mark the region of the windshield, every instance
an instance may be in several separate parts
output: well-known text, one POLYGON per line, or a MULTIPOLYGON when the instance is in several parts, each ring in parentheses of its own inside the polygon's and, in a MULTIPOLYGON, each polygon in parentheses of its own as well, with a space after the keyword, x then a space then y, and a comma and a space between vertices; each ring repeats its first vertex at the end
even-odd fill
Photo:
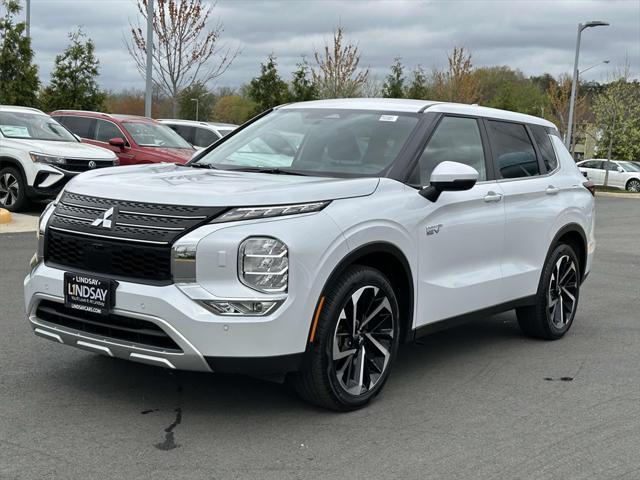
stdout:
POLYGON ((67 142, 79 142, 74 136, 60 124, 48 115, 25 112, 0 112, 0 131, 4 137, 9 138, 67 142))
POLYGON ((625 171, 630 172, 640 172, 640 164, 635 162, 625 161, 620 161, 622 162, 618 162, 624 169, 625 171))
POLYGON ((199 159, 197 163, 225 169, 242 168, 274 168, 284 171, 290 170, 319 174, 375 175, 380 173, 392 164, 418 121, 417 115, 366 111, 323 109, 284 109, 274 111, 241 130, 199 159))
POLYGON ((123 126, 139 146, 144 147, 181 148, 193 150, 192 146, 169 127, 158 123, 144 122, 123 122, 123 126))

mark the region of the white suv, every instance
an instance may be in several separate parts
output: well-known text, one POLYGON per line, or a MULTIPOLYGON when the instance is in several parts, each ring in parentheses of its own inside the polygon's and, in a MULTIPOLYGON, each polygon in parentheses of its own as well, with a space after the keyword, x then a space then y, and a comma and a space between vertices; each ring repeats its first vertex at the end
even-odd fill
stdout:
POLYGON ((41 217, 38 249, 25 282, 26 309, 33 331, 41 337, 107 355, 170 368, 285 376, 306 400, 338 411, 359 408, 380 392, 389 375, 399 344, 462 319, 480 319, 491 313, 514 309, 524 333, 546 339, 558 339, 568 331, 576 315, 580 286, 590 270, 595 246, 593 186, 582 176, 551 123, 535 117, 481 107, 423 101, 380 99, 341 99, 292 104, 273 109, 239 128, 185 165, 150 165, 90 172, 75 178, 41 217))
POLYGON ((54 198, 70 178, 83 171, 117 165, 118 160, 114 153, 102 148, 84 144, 64 127, 44 112, 32 108, 0 105, 0 207, 14 212, 25 208, 30 199, 39 199, 54 198))

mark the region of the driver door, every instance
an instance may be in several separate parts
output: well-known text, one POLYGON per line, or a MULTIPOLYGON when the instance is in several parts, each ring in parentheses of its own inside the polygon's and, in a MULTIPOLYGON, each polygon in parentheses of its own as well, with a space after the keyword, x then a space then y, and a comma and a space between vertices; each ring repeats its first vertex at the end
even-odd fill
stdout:
POLYGON ((505 210, 501 187, 493 178, 490 158, 483 145, 481 127, 478 119, 471 117, 443 116, 422 153, 414 177, 420 179, 420 184, 427 185, 432 170, 440 163, 446 160, 464 163, 473 167, 479 172, 479 179, 474 187, 466 191, 444 191, 436 202, 431 204, 425 199, 424 218, 420 221, 416 232, 418 249, 418 315, 415 326, 421 326, 486 308, 499 303, 502 279, 501 260, 504 244, 505 210))

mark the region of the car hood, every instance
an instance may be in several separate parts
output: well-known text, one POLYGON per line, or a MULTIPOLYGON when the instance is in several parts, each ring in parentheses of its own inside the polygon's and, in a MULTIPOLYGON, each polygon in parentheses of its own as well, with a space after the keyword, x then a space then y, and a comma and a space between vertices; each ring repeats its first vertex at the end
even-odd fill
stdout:
POLYGON ((156 158, 160 161, 167 161, 181 163, 186 163, 196 153, 196 149, 178 148, 150 147, 141 147, 147 156, 156 158))
POLYGON ((101 147, 78 142, 65 142, 36 140, 16 139, 3 139, 3 142, 12 143, 15 147, 33 152, 63 157, 102 160, 113 160, 118 157, 111 151, 101 147))
POLYGON ((91 171, 77 176, 68 184, 66 190, 78 194, 122 200, 164 204, 203 206, 251 206, 300 203, 371 195, 375 190, 379 182, 378 178, 355 178, 351 179, 214 170, 196 168, 164 163, 153 165, 140 165, 109 168, 91 171))

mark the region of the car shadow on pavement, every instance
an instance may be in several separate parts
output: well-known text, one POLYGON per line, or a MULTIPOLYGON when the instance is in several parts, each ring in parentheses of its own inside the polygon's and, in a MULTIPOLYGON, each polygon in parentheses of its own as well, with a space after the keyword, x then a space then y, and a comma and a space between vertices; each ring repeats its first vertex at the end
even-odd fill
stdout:
MULTIPOLYGON (((110 399, 123 406, 127 404, 143 413, 149 413, 157 409, 172 410, 188 403, 190 412, 196 410, 202 413, 223 411, 227 414, 245 415, 249 412, 299 410, 319 410, 299 400, 287 386, 276 382, 244 376, 170 370, 79 351, 77 355, 82 355, 81 361, 71 363, 56 373, 57 380, 69 389, 86 395, 110 399)), ((449 363, 459 361, 463 356, 471 361, 479 360, 487 349, 492 351, 509 343, 516 345, 525 340, 520 333, 513 312, 487 318, 479 317, 477 321, 418 339, 415 343, 402 345, 392 375, 392 388, 415 388, 416 378, 424 383, 425 389, 430 387, 429 377, 435 374, 441 374, 449 363)))

